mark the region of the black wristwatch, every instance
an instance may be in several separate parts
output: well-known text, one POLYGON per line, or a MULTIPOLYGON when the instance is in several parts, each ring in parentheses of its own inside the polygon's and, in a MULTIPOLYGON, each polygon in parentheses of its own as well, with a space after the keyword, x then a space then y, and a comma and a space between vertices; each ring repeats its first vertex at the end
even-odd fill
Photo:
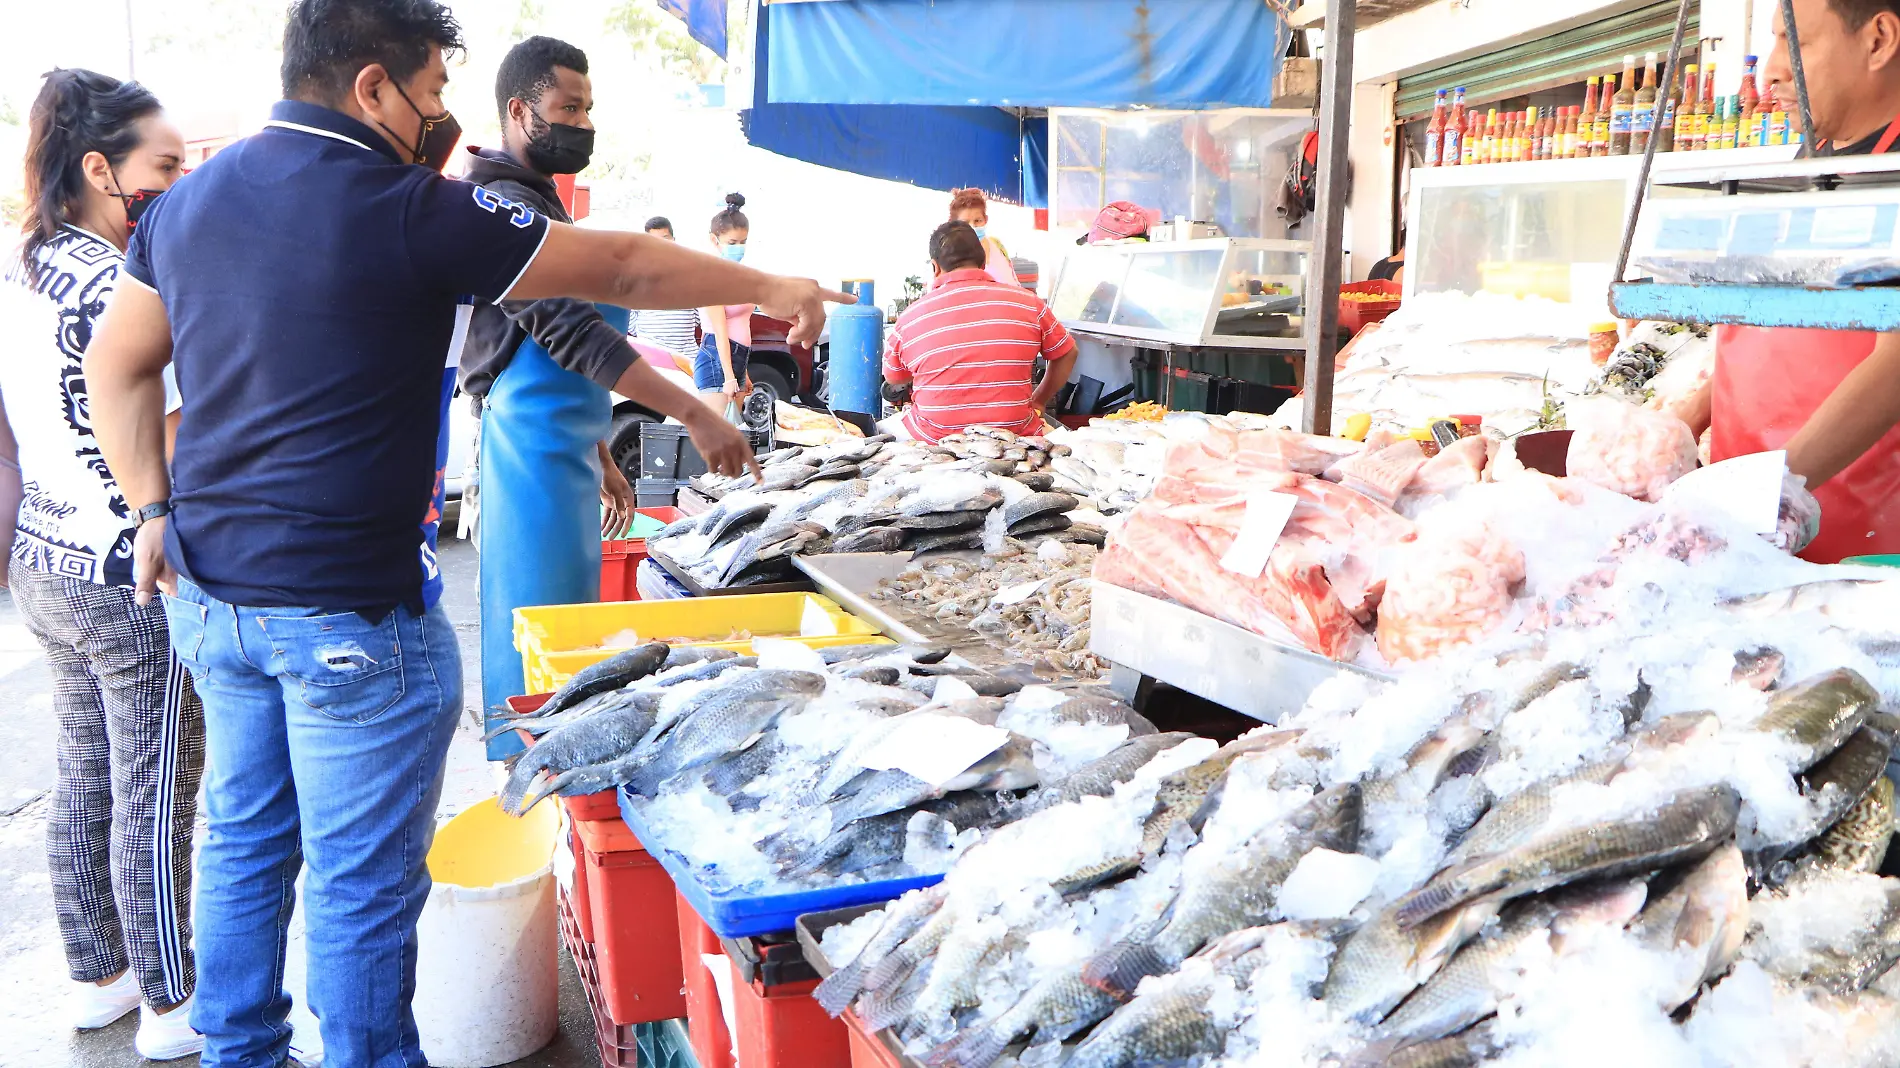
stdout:
POLYGON ((168 500, 162 500, 147 505, 137 510, 134 517, 135 521, 135 528, 139 527, 152 520, 167 516, 172 513, 172 503, 168 500))

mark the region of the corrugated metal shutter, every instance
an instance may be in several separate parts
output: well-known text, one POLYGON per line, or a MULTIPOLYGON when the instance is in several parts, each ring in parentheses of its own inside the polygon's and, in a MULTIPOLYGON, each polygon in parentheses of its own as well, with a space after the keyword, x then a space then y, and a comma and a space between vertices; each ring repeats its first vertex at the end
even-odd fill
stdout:
MULTIPOLYGON (((1429 70, 1400 80, 1395 108, 1402 122, 1431 114, 1436 89, 1465 86, 1467 104, 1474 106, 1584 80, 1591 75, 1619 71, 1623 55, 1666 51, 1672 37, 1678 4, 1661 2, 1546 37, 1429 70)), ((1684 41, 1684 54, 1693 56, 1699 37, 1699 12, 1692 10, 1684 41)))

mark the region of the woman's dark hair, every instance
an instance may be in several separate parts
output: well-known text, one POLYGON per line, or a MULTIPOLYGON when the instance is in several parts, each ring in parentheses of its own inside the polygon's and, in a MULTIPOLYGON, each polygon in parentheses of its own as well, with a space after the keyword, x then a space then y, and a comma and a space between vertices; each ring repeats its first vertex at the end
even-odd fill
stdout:
POLYGON ((157 98, 142 86, 83 69, 56 69, 45 76, 44 83, 30 110, 25 169, 22 262, 31 276, 38 250, 56 236, 61 224, 70 220, 82 200, 86 183, 81 164, 87 153, 98 151, 115 169, 138 147, 142 138, 137 122, 162 110, 157 98))
POLYGON ((430 45, 438 46, 446 53, 464 48, 460 27, 447 7, 432 0, 294 0, 287 14, 280 74, 284 96, 333 107, 347 97, 360 70, 377 63, 398 83, 405 82, 428 63, 430 45))
POLYGON ((736 229, 749 229, 749 220, 741 210, 746 202, 746 198, 740 193, 730 193, 725 198, 727 207, 714 215, 711 221, 710 232, 715 238, 736 229))
POLYGON ((505 56, 498 70, 496 85, 497 107, 504 127, 508 117, 508 104, 511 99, 520 99, 532 108, 538 105, 544 92, 555 83, 555 68, 566 68, 585 76, 589 72, 587 57, 582 50, 561 40, 545 36, 532 36, 516 44, 505 56))

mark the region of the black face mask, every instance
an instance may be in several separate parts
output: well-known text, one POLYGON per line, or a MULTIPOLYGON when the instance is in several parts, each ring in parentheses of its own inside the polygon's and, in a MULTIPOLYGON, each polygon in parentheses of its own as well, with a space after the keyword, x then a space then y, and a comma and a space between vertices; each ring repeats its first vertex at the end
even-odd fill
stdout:
MULTIPOLYGON (((422 120, 415 145, 411 149, 413 164, 441 172, 460 137, 462 130, 450 111, 446 110, 436 117, 425 116, 407 95, 400 85, 392 82, 398 92, 422 120)), ((378 125, 393 136, 395 132, 379 121, 378 125)))
MULTIPOLYGON (((111 193, 123 202, 126 212, 128 233, 136 229, 139 219, 150 206, 164 191, 148 189, 138 189, 129 194, 122 192, 111 193)), ((118 185, 115 174, 113 184, 118 185)))
POLYGON ((526 148, 526 160, 530 167, 540 173, 550 175, 579 173, 590 161, 595 139, 595 130, 553 123, 538 116, 530 116, 544 128, 531 135, 526 148))

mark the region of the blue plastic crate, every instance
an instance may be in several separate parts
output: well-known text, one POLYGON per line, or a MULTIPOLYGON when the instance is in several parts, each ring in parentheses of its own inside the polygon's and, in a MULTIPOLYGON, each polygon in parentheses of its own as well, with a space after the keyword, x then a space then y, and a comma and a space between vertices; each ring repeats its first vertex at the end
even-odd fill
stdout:
POLYGON ((672 877, 678 890, 709 928, 723 938, 739 938, 791 931, 799 915, 893 900, 914 889, 930 886, 943 880, 942 874, 840 885, 836 887, 759 896, 712 893, 701 884, 694 864, 653 834, 631 802, 632 793, 622 787, 619 800, 623 818, 638 839, 672 877))

